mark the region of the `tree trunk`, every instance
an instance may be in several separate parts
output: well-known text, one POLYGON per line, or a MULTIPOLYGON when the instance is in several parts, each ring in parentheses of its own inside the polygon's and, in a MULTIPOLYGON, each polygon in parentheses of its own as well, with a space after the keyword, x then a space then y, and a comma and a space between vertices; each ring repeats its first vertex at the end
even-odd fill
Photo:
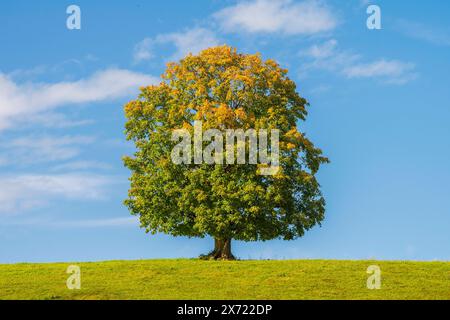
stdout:
POLYGON ((210 254, 200 256, 200 258, 206 259, 223 260, 235 260, 235 258, 232 253, 231 250, 231 240, 233 239, 223 239, 215 238, 214 241, 214 250, 209 253, 210 254))

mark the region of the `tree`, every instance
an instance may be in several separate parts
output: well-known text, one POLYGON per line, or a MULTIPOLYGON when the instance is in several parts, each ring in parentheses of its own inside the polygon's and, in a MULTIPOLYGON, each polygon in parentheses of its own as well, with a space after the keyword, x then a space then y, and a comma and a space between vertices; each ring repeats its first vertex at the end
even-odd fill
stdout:
POLYGON ((277 238, 291 240, 303 235, 305 231, 324 220, 325 204, 316 175, 321 164, 329 161, 296 126, 306 119, 308 102, 296 92, 296 84, 287 77, 287 70, 282 68, 273 60, 263 60, 259 54, 243 54, 228 46, 220 46, 204 50, 197 55, 190 54, 178 62, 169 63, 160 84, 143 87, 138 98, 125 105, 127 139, 135 142, 136 150, 133 157, 124 157, 124 163, 131 171, 129 196, 125 203, 131 213, 140 217, 141 227, 152 233, 162 232, 176 236, 201 237, 209 235, 215 239, 214 250, 204 257, 218 259, 234 259, 231 250, 231 239, 247 241, 266 240, 277 238), (265 164, 196 164, 192 162, 176 164, 171 160, 171 152, 178 141, 172 141, 173 130, 183 128, 193 133, 193 122, 200 119, 204 129, 279 129, 279 171, 274 175, 261 175, 260 170, 265 164))

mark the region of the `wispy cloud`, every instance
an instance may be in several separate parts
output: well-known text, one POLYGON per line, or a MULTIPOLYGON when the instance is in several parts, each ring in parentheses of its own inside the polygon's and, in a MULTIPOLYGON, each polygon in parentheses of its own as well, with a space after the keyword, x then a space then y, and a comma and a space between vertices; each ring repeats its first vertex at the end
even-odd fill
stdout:
POLYGON ((417 74, 414 64, 397 60, 379 59, 369 62, 364 62, 362 56, 349 51, 342 50, 338 48, 338 42, 333 39, 320 44, 316 44, 300 52, 300 56, 310 60, 303 64, 302 71, 305 73, 312 69, 319 69, 337 73, 348 78, 370 78, 379 79, 385 83, 392 84, 404 84, 416 78, 417 74))
POLYGON ((415 67, 413 63, 405 63, 400 61, 392 60, 386 60, 382 59, 369 63, 363 63, 345 67, 342 72, 348 77, 351 78, 374 78, 379 77, 386 78, 387 82, 397 84, 403 84, 407 82, 416 78, 416 74, 413 72, 415 67))
POLYGON ((320 1, 309 0, 301 2, 296 2, 289 0, 255 0, 251 1, 240 2, 235 5, 225 8, 213 15, 225 31, 234 32, 263 33, 279 33, 287 35, 309 35, 332 30, 337 26, 337 19, 332 10, 325 5, 320 1))
POLYGON ((27 117, 21 118, 16 120, 16 124, 18 124, 20 128, 37 125, 44 127, 51 128, 70 128, 83 126, 88 125, 95 123, 94 119, 72 119, 67 115, 62 113, 52 112, 45 112, 37 114, 32 114, 27 117))
POLYGON ((328 58, 334 54, 335 54, 337 45, 337 40, 333 39, 332 39, 320 44, 316 44, 301 52, 301 55, 308 56, 313 58, 318 59, 328 58))
POLYGON ((50 222, 48 226, 71 228, 88 228, 111 227, 135 226, 139 226, 139 219, 136 217, 121 217, 119 218, 93 219, 78 220, 55 222, 50 222))
POLYGON ((96 139, 91 136, 51 136, 48 135, 44 136, 28 136, 16 138, 9 141, 2 141, 2 151, 0 154, 3 159, 7 159, 9 163, 16 164, 24 164, 59 161, 67 160, 75 157, 79 155, 81 151, 81 146, 93 143, 96 139))
POLYGON ((93 174, 82 174, 72 173, 70 174, 61 174, 49 175, 29 174, 13 176, 0 176, 0 214, 13 214, 45 205, 52 199, 57 199, 59 203, 63 199, 86 200, 96 200, 105 197, 105 188, 112 183, 112 179, 105 176, 93 174))
POLYGON ((157 46, 165 44, 173 44, 175 47, 175 53, 170 56, 168 60, 177 60, 190 53, 195 54, 206 48, 218 45, 219 41, 215 34, 210 30, 203 28, 191 28, 193 29, 188 29, 183 32, 177 32, 157 35, 155 38, 145 38, 135 46, 133 57, 136 63, 153 58, 155 56, 154 51, 157 46))
POLYGON ((302 72, 307 72, 311 69, 325 70, 332 72, 341 73, 344 68, 352 65, 361 59, 361 56, 352 52, 339 49, 337 40, 333 39, 321 43, 315 44, 304 50, 300 51, 299 55, 305 62, 302 67, 302 72))
POLYGON ((81 160, 79 161, 73 161, 57 165, 52 168, 52 171, 70 171, 91 170, 93 169, 98 170, 105 170, 110 169, 113 167, 107 163, 102 162, 98 161, 91 161, 81 160))
POLYGON ((137 92, 139 86, 153 84, 159 81, 157 78, 144 74, 122 69, 108 69, 94 73, 88 78, 70 82, 44 83, 16 83, 8 76, 0 73, 0 130, 12 127, 17 121, 21 121, 25 118, 53 110, 58 107, 70 104, 85 103, 89 103, 114 99, 128 95, 137 92))
POLYGON ((3 222, 5 225, 16 226, 48 227, 53 228, 92 228, 115 227, 139 226, 139 219, 136 217, 119 217, 115 218, 93 219, 71 220, 51 220, 44 218, 24 219, 20 219, 8 220, 3 222))
POLYGON ((154 57, 154 48, 155 42, 156 41, 151 38, 145 38, 134 46, 133 55, 134 62, 137 63, 141 61, 148 60, 154 57))
POLYGON ((401 19, 397 21, 395 26, 398 31, 407 36, 411 38, 427 42, 435 45, 442 46, 450 46, 450 30, 446 30, 435 28, 430 27, 421 23, 401 19))

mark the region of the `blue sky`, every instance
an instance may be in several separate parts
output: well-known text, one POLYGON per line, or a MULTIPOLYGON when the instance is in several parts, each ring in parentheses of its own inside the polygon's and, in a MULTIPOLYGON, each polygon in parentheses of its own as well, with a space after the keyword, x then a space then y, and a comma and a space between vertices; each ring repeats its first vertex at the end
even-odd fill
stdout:
POLYGON ((297 82, 299 93, 310 101, 309 118, 300 127, 333 161, 321 170, 319 177, 327 203, 326 221, 297 240, 288 242, 279 240, 251 243, 235 242, 233 250, 240 258, 302 258, 450 260, 450 89, 450 26, 448 22, 450 4, 443 1, 376 1, 194 1, 19 1, 1 2, 0 18, 0 263, 26 261, 66 261, 179 257, 195 257, 210 250, 213 240, 178 238, 144 233, 122 203, 126 197, 129 173, 122 165, 121 157, 134 151, 123 135, 124 118, 122 106, 136 94, 139 86, 157 82, 166 62, 213 45, 226 43, 248 53, 260 52, 265 58, 274 58, 289 70, 289 76, 297 82), (380 5, 382 30, 368 30, 366 7, 372 3, 380 5), (71 3, 81 7, 81 30, 68 30, 66 9, 71 3))

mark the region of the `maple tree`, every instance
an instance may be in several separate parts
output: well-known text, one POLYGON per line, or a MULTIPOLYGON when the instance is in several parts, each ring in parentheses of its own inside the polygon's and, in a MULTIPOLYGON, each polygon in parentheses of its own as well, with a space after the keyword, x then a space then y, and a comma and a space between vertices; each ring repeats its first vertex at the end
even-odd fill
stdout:
POLYGON ((296 85, 287 75, 287 70, 282 68, 273 60, 263 60, 259 54, 243 54, 228 46, 207 48, 196 55, 189 54, 178 62, 169 62, 160 84, 142 87, 138 98, 127 103, 125 107, 127 139, 134 141, 136 148, 134 155, 125 157, 123 162, 131 171, 129 196, 125 203, 131 213, 140 217, 141 227, 152 233, 162 232, 175 236, 204 237, 208 235, 215 239, 214 249, 204 257, 218 259, 234 259, 231 249, 231 239, 247 241, 266 240, 277 238, 288 240, 295 239, 324 219, 325 204, 316 175, 321 165, 329 161, 298 128, 306 118, 308 102, 296 92, 296 85), (171 161, 171 152, 176 142, 170 138, 174 129, 184 128, 192 132, 194 120, 201 120, 204 129, 279 129, 279 171, 274 175, 259 175, 260 164, 199 164, 191 163, 176 164, 171 161))

